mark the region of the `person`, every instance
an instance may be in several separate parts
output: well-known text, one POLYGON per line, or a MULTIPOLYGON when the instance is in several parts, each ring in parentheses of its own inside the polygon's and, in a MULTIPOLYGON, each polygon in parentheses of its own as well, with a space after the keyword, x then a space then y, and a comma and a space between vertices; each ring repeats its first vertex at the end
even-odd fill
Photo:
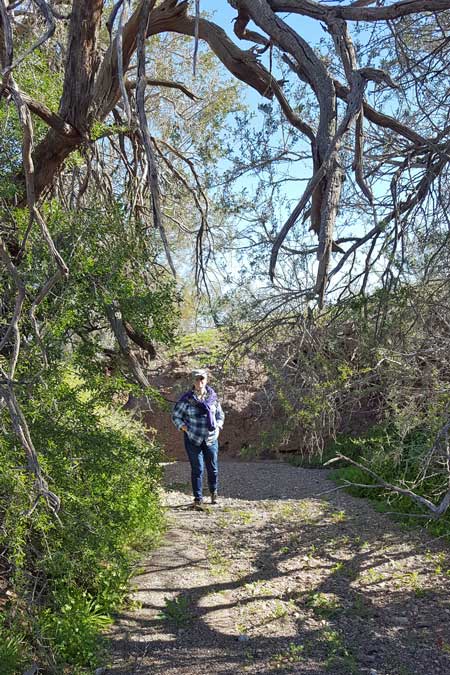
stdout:
POLYGON ((203 478, 204 466, 206 465, 207 475, 212 504, 217 504, 218 474, 218 437, 224 423, 224 413, 216 393, 213 388, 208 385, 208 375, 206 369, 195 369, 192 373, 193 387, 179 398, 174 407, 172 414, 172 420, 177 429, 183 432, 185 448, 188 456, 191 468, 191 480, 194 499, 192 508, 203 511, 203 478))

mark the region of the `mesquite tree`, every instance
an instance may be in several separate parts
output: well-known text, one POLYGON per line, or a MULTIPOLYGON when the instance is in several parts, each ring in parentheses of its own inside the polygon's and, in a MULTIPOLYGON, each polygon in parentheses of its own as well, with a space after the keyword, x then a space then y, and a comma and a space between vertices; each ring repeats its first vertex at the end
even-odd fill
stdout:
MULTIPOLYGON (((308 291, 323 305, 330 278, 340 274, 361 250, 367 250, 365 263, 358 272, 364 288, 375 261, 384 262, 386 279, 408 236, 408 224, 422 208, 426 221, 430 202, 438 202, 438 211, 446 194, 446 169, 449 160, 447 134, 447 62, 450 0, 388 0, 345 2, 306 0, 227 0, 236 13, 234 32, 245 44, 240 49, 222 27, 200 15, 201 3, 196 2, 193 15, 186 0, 119 0, 113 4, 98 0, 0 0, 0 60, 2 72, 1 96, 15 105, 22 135, 22 166, 13 166, 9 193, 4 198, 0 257, 10 280, 8 298, 4 300, 6 327, 0 338, 0 352, 8 346, 9 367, 1 369, 1 394, 9 410, 13 424, 38 479, 39 490, 58 503, 47 490, 38 465, 35 450, 15 394, 14 381, 21 341, 21 321, 26 294, 33 295, 29 317, 39 343, 39 329, 34 315, 52 289, 70 275, 70 267, 46 223, 43 206, 48 195, 64 196, 67 186, 60 174, 68 157, 81 152, 86 169, 78 175, 77 198, 81 198, 102 162, 96 164, 95 147, 102 124, 111 119, 111 145, 116 130, 121 158, 140 199, 148 193, 152 226, 159 235, 169 268, 176 273, 162 212, 159 174, 164 161, 154 141, 145 103, 147 87, 175 88, 195 97, 181 82, 153 77, 146 54, 152 36, 170 33, 193 37, 194 69, 199 41, 205 41, 227 70, 266 99, 277 100, 289 125, 309 144, 312 174, 294 209, 271 242, 269 277, 276 280, 278 259, 291 230, 306 217, 318 241, 312 253, 318 259, 315 283, 308 291), (18 86, 15 73, 27 57, 58 33, 63 72, 60 98, 56 111, 18 86), (25 288, 20 269, 31 230, 39 230, 55 267, 40 290, 25 288), (354 177, 362 210, 371 225, 357 236, 337 238, 335 232, 345 188, 344 179, 354 177), (333 59, 325 59, 295 27, 298 17, 308 17, 323 26, 334 42, 333 59), (275 51, 311 101, 311 112, 299 114, 299 101, 284 90, 286 82, 276 78, 266 57, 275 51), (362 56, 352 34, 361 22, 382 40, 373 58, 362 56), (24 232, 19 231, 11 214, 17 207, 27 208, 29 220, 24 232), (46 125, 46 131, 34 139, 34 119, 46 125), (131 151, 140 157, 135 173, 127 156, 131 151), (390 191, 380 193, 380 181, 390 180, 390 191), (368 84, 376 91, 369 104, 366 95, 368 84), (409 102, 415 115, 406 114, 409 102), (11 304, 11 288, 16 294, 11 304)), ((207 231, 206 200, 194 166, 190 165, 197 208, 202 215, 197 240, 197 260, 203 268, 202 245, 207 231)), ((122 349, 133 360, 124 323, 113 302, 107 317, 122 349)), ((175 157, 189 165, 189 157, 174 146, 175 157)), ((136 377, 146 383, 136 363, 132 363, 136 377)))

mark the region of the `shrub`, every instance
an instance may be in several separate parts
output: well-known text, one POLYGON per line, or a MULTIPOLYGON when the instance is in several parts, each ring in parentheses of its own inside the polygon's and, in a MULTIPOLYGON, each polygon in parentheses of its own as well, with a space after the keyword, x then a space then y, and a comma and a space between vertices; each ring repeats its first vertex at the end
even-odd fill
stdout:
MULTIPOLYGON (((438 503, 448 488, 446 472, 437 470, 421 474, 425 464, 424 460, 433 444, 434 436, 431 430, 423 426, 410 430, 403 438, 391 423, 390 425, 378 425, 358 437, 340 436, 330 449, 342 453, 370 468, 388 483, 410 489, 417 494, 438 503)), ((413 516, 406 521, 412 524, 425 523, 434 534, 450 536, 450 513, 445 514, 438 520, 433 520, 430 512, 420 508, 411 498, 383 488, 377 489, 360 487, 363 485, 374 485, 377 481, 364 471, 356 466, 342 464, 332 472, 332 477, 339 482, 345 481, 361 485, 349 487, 349 491, 356 496, 367 497, 377 502, 378 509, 413 516), (429 521, 423 520, 427 513, 431 516, 429 521), (414 518, 416 514, 420 519, 414 518)))
POLYGON ((24 637, 13 627, 20 617, 27 637, 44 661, 54 661, 61 668, 95 665, 99 632, 109 623, 111 614, 125 599, 133 561, 133 546, 145 539, 155 541, 163 529, 163 518, 158 493, 161 454, 159 448, 145 437, 144 430, 125 413, 97 404, 96 399, 81 382, 60 373, 54 375, 34 390, 32 399, 24 403, 41 464, 51 487, 61 499, 60 521, 41 502, 33 511, 31 507, 32 482, 25 468, 14 437, 8 430, 0 444, 0 543, 11 566, 13 590, 23 602, 13 618, 12 607, 7 608, 7 618, 3 629, 13 635, 8 659, 14 661, 14 644, 24 637))

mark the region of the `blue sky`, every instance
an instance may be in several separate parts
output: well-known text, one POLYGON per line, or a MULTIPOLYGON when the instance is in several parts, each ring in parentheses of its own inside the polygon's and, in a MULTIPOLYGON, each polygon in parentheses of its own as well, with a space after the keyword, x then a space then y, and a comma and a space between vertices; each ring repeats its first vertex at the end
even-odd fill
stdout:
MULTIPOLYGON (((241 49, 249 49, 252 43, 238 39, 233 30, 233 21, 238 13, 228 4, 227 0, 200 0, 201 11, 211 13, 213 21, 222 27, 241 49)), ((317 43, 325 35, 318 21, 292 14, 280 14, 280 18, 288 18, 289 23, 299 34, 311 44, 317 43)), ((259 122, 263 123, 263 115, 258 113, 258 105, 267 102, 259 93, 249 86, 244 85, 245 101, 249 108, 256 113, 253 123, 256 129, 259 122)), ((299 197, 298 192, 303 190, 303 185, 288 183, 286 187, 286 193, 290 198, 295 199, 299 197)), ((310 176, 310 168, 304 164, 301 166, 297 163, 294 170, 297 174, 300 169, 302 179, 310 176)), ((264 65, 269 68, 269 54, 268 52, 261 58, 264 65)), ((242 182, 251 186, 253 182, 251 177, 247 175, 242 182)), ((255 24, 250 23, 248 28, 262 32, 255 24)), ((276 63, 274 62, 274 71, 276 76, 276 63)), ((191 12, 195 9, 192 3, 191 12)))
MULTIPOLYGON (((227 0, 200 0, 200 7, 202 12, 207 12, 212 14, 211 20, 221 26, 240 48, 245 50, 250 48, 252 43, 238 39, 234 34, 233 27, 233 21, 238 13, 228 4, 227 0)), ((311 44, 318 42, 324 33, 318 22, 310 19, 286 13, 282 18, 289 17, 289 24, 303 37, 311 44)), ((245 101, 249 108, 256 113, 252 125, 257 129, 263 122, 264 115, 258 112, 258 105, 267 101, 257 92, 250 87, 244 85, 245 101)), ((305 187, 304 183, 287 182, 284 190, 287 197, 295 202, 299 199, 305 187)), ((290 174, 303 179, 309 178, 312 168, 303 162, 291 166, 290 174)), ((237 183, 237 187, 246 187, 251 193, 256 185, 257 179, 246 173, 237 183)), ((289 212, 290 208, 279 214, 281 226, 289 212)), ((261 59, 267 68, 269 64, 269 56, 268 51, 261 59)), ((255 24, 250 23, 248 28, 262 32, 255 24)), ((190 13, 194 11, 193 2, 190 13)), ((277 140, 273 139, 276 145, 277 140)))
MULTIPOLYGON (((310 177, 312 168, 309 161, 299 161, 293 163, 289 170, 289 176, 303 182, 288 181, 284 185, 283 191, 286 197, 290 200, 291 206, 285 204, 278 213, 278 228, 282 226, 285 219, 292 207, 298 200, 302 194, 305 187, 305 181, 310 177)), ((200 0, 201 11, 211 13, 213 21, 222 27, 241 49, 249 49, 252 43, 240 40, 233 33, 233 20, 237 15, 236 11, 228 4, 227 0, 200 0)), ((312 46, 317 45, 320 41, 326 34, 318 21, 292 14, 279 14, 280 18, 286 18, 289 25, 293 28, 312 46)), ((255 91, 248 86, 244 87, 245 101, 250 110, 256 111, 256 115, 253 119, 253 126, 257 129, 259 124, 263 119, 263 115, 258 112, 258 105, 266 101, 255 91)), ((256 179, 247 173, 237 183, 237 187, 246 187, 250 193, 255 189, 256 179)), ((228 263, 229 271, 235 271, 238 267, 235 261, 230 260, 228 263)), ((264 65, 268 66, 268 52, 263 57, 264 65)), ((249 28, 261 32, 255 24, 249 24, 249 28)), ((234 225, 239 229, 239 221, 234 225)), ((274 138, 275 145, 278 139, 274 138)), ((193 1, 191 11, 193 12, 193 1)))
POLYGON ((214 13, 214 20, 218 23, 225 29, 231 25, 232 20, 236 15, 236 11, 230 6, 226 0, 200 0, 200 6, 202 11, 214 13))

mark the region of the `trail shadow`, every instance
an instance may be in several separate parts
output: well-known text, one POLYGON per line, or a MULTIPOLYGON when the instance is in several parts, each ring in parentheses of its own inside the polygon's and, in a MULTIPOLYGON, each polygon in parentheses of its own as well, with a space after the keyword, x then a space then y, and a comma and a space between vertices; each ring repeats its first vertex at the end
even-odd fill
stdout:
MULTIPOLYGON (((284 470, 277 464, 283 486, 271 499, 266 495, 274 493, 272 485, 263 486, 268 472, 260 470, 258 488, 248 487, 245 499, 227 510, 197 516, 196 523, 219 544, 222 537, 226 542, 223 559, 233 565, 235 552, 249 551, 248 570, 231 574, 225 564, 221 575, 205 584, 186 589, 176 576, 164 587, 152 584, 152 578, 164 570, 182 570, 198 563, 199 544, 186 551, 186 539, 182 534, 188 526, 189 520, 177 521, 177 528, 161 553, 179 561, 175 566, 149 561, 139 592, 142 597, 142 612, 122 615, 128 622, 128 635, 111 636, 122 659, 106 671, 111 675, 129 675, 133 673, 176 674, 297 673, 345 675, 367 672, 372 668, 381 675, 447 675, 450 671, 450 655, 445 651, 450 641, 448 628, 450 579, 442 575, 430 588, 420 587, 420 572, 428 567, 425 557, 411 566, 416 549, 430 545, 432 552, 444 549, 440 543, 406 533, 385 517, 374 512, 366 502, 335 494, 321 500, 310 497, 318 487, 313 478, 306 487, 284 479, 284 470), (188 598, 189 619, 182 623, 156 617, 163 608, 163 599, 156 600, 151 594, 156 592, 174 598, 188 598), (247 501, 268 500, 269 516, 266 523, 245 523, 242 518, 247 501), (271 615, 269 609, 258 618, 251 610, 262 602, 270 609, 277 602, 286 615, 271 615), (237 610, 245 617, 246 629, 237 629, 234 623, 237 610), (289 626, 286 634, 269 630, 283 620, 289 626), (217 522, 222 512, 230 522, 221 525, 217 522), (283 503, 285 499, 302 501, 283 503)), ((225 473, 223 496, 235 496, 241 489, 229 483, 239 474, 240 465, 225 473)))

